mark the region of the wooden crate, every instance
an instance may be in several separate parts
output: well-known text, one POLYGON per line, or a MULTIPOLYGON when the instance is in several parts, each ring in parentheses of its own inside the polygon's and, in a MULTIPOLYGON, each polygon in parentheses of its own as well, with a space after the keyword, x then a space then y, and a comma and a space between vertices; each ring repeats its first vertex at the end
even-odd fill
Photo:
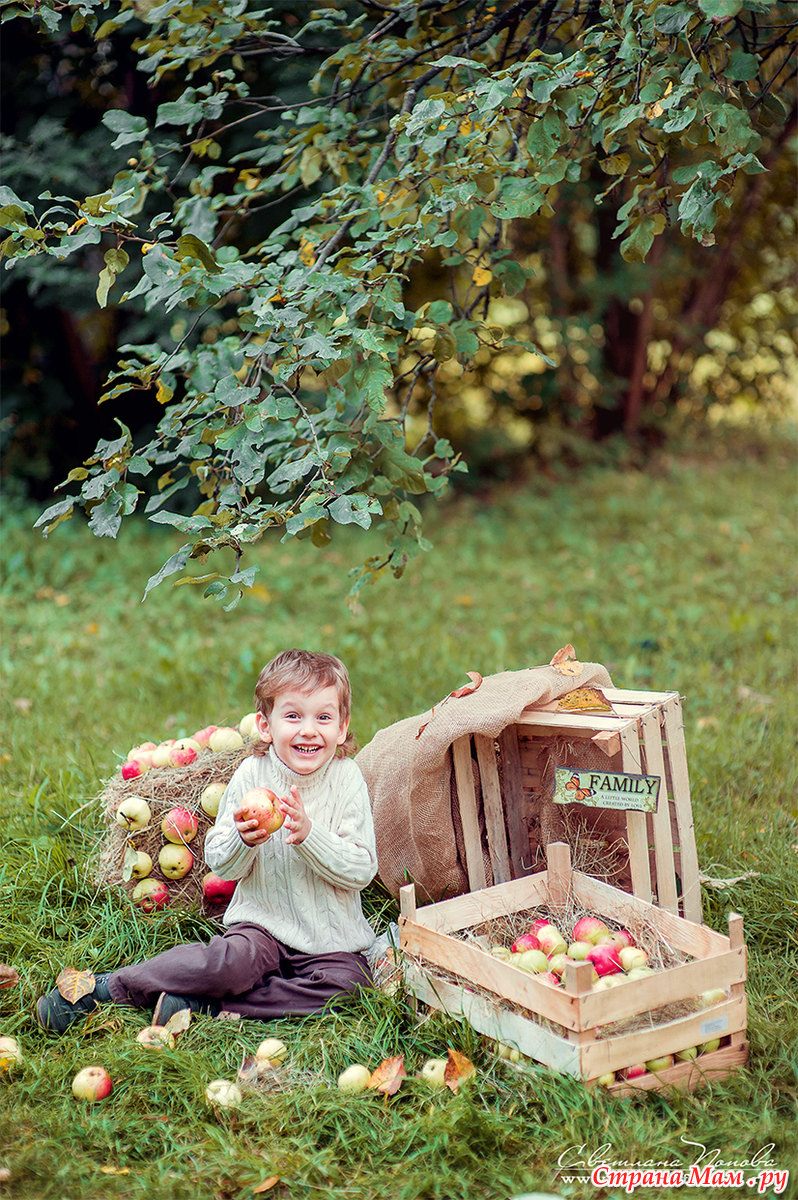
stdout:
POLYGON ((418 1001, 468 1021, 480 1033, 511 1045, 541 1064, 590 1083, 606 1074, 721 1037, 721 1047, 692 1061, 680 1062, 656 1075, 650 1073, 611 1084, 610 1092, 625 1094, 640 1088, 693 1087, 709 1078, 721 1078, 746 1060, 746 957, 741 916, 730 916, 728 937, 571 869, 569 847, 560 843, 549 846, 547 871, 416 909, 413 884, 401 889, 400 943, 406 983, 418 1001), (690 961, 608 990, 592 991, 590 963, 568 964, 564 988, 555 988, 495 957, 480 945, 451 936, 489 920, 532 908, 541 908, 553 919, 576 905, 623 927, 651 923, 668 945, 690 961), (715 987, 727 990, 727 999, 678 1017, 650 1016, 648 1024, 629 1032, 609 1032, 604 1027, 688 1001, 715 987))
MULTIPOLYGON (((495 740, 479 734, 460 738, 451 746, 470 890, 484 889, 488 882, 486 859, 495 885, 535 873, 549 838, 533 832, 542 805, 552 805, 550 791, 541 795, 542 757, 549 752, 553 738, 571 746, 578 757, 580 748, 602 751, 607 771, 660 776, 660 785, 656 813, 570 808, 569 821, 582 823, 582 829, 603 827, 607 845, 621 846, 624 868, 613 882, 642 900, 655 902, 667 912, 701 923, 701 898, 680 696, 675 692, 654 692, 604 688, 615 714, 583 715, 529 708, 495 740)), ((598 856, 610 860, 605 850, 598 856)))

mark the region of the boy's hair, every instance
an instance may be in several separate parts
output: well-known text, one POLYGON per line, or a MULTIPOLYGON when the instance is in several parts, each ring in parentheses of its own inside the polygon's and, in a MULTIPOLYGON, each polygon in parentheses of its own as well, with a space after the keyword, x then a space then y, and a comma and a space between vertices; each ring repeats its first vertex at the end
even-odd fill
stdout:
MULTIPOLYGON (((346 667, 337 657, 329 654, 298 649, 289 649, 278 654, 262 669, 256 684, 254 697, 256 710, 268 719, 271 714, 277 694, 292 688, 304 693, 331 686, 336 688, 340 717, 342 722, 349 720, 351 713, 351 687, 346 667)), ((344 757, 355 752, 357 748, 354 737, 348 733, 345 742, 336 749, 336 757, 344 757)), ((268 754, 268 746, 261 741, 254 749, 255 754, 268 754)))

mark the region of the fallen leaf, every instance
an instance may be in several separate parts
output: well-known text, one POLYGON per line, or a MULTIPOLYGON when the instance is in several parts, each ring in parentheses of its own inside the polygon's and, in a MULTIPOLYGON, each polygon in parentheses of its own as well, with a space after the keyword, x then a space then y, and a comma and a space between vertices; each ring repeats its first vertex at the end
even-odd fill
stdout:
POLYGON ((261 1194, 273 1188, 280 1181, 278 1176, 274 1175, 269 1177, 253 1189, 253 1194, 261 1194))
POLYGON ((460 698, 473 693, 482 685, 483 678, 479 672, 466 671, 466 673, 473 682, 469 685, 464 685, 460 688, 455 690, 450 693, 448 698, 460 698))
POLYGON ((444 1072, 444 1082, 453 1092, 457 1091, 462 1083, 477 1073, 474 1065, 466 1056, 452 1048, 448 1048, 448 1062, 444 1072))
POLYGON ((95 985, 95 975, 90 971, 79 971, 72 967, 65 967, 56 979, 56 986, 63 999, 73 1004, 83 997, 93 992, 95 985))
POLYGON ((553 657, 549 665, 560 674, 566 676, 579 676, 585 668, 576 658, 576 654, 573 646, 569 644, 560 649, 553 657))
POLYGON ((5 988, 17 985, 19 982, 19 977, 16 969, 4 963, 0 963, 0 988, 5 988))
POLYGON ((369 1082, 368 1086, 387 1095, 393 1095, 399 1090, 402 1080, 406 1075, 403 1054, 384 1060, 373 1073, 369 1082))
POLYGON ((133 870, 137 864, 138 860, 138 853, 132 843, 127 844, 123 858, 122 869, 122 878, 124 882, 128 882, 132 878, 133 870))
POLYGON ((165 1027, 167 1031, 177 1038, 189 1028, 192 1018, 192 1014, 190 1008, 185 1008, 177 1011, 167 1021, 165 1027))
POLYGON ((613 707, 599 687, 582 687, 573 690, 557 700, 556 711, 577 712, 597 712, 614 713, 613 707))
POLYGON ((21 712, 26 713, 32 708, 32 700, 25 698, 18 698, 13 700, 13 705, 18 708, 21 712))
POLYGON ((130 1173, 130 1168, 118 1168, 110 1166, 100 1166, 100 1172, 106 1175, 126 1175, 130 1173))

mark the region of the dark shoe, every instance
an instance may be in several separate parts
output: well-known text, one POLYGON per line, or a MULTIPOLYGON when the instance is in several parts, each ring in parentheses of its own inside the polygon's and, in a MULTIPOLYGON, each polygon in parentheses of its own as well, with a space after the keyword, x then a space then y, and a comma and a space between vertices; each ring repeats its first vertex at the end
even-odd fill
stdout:
POLYGON ((99 1002, 106 1002, 112 999, 107 985, 108 974, 95 976, 95 985, 93 991, 73 1003, 64 999, 57 987, 38 999, 36 1007, 37 1018, 41 1026, 47 1031, 62 1034, 76 1021, 82 1019, 96 1008, 99 1002))
POLYGON ((195 997, 180 996, 162 992, 159 997, 153 1012, 153 1025, 163 1026, 178 1012, 187 1009, 192 1013, 208 1013, 216 1017, 221 1010, 221 1006, 213 1002, 195 997))

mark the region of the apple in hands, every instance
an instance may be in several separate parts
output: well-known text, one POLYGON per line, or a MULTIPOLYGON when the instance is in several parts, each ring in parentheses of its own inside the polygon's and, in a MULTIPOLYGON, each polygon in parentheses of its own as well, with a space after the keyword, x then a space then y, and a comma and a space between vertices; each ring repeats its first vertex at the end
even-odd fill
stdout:
POLYGON ((92 1102, 104 1099, 112 1092, 112 1079, 104 1067, 93 1065, 82 1069, 74 1078, 72 1082, 72 1091, 76 1098, 92 1102))
POLYGON ((247 823, 256 822, 256 825, 249 825, 252 832, 258 831, 270 835, 278 830, 284 823, 284 817, 279 798, 273 791, 264 787, 250 789, 244 794, 235 815, 237 819, 247 823))

